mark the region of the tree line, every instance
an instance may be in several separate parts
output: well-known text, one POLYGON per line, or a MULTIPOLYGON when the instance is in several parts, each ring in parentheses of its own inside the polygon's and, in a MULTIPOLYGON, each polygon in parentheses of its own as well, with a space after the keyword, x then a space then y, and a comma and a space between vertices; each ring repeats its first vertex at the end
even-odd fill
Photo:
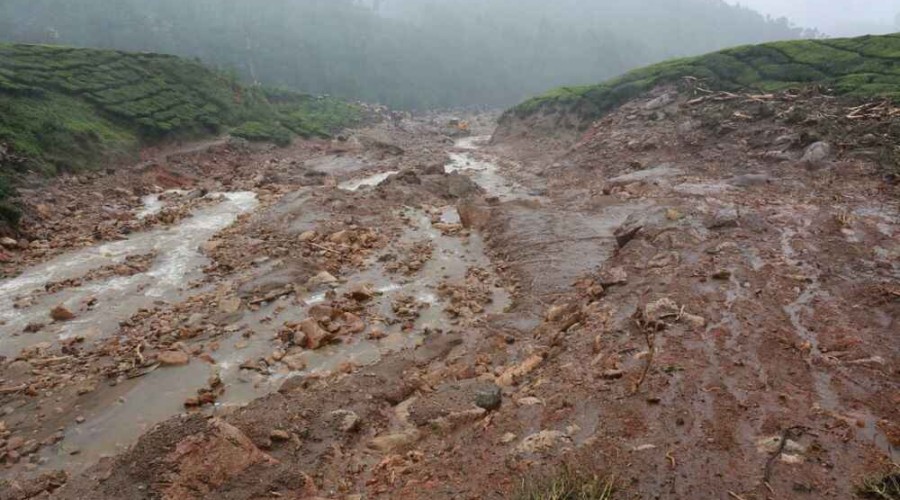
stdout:
POLYGON ((168 53, 195 58, 233 72, 249 82, 387 104, 396 108, 413 109, 465 106, 506 106, 556 86, 595 83, 639 66, 677 56, 692 55, 741 44, 816 36, 813 32, 791 26, 785 19, 769 19, 754 11, 715 0, 163 0, 4 0, 0 6, 0 36, 3 40, 168 53))

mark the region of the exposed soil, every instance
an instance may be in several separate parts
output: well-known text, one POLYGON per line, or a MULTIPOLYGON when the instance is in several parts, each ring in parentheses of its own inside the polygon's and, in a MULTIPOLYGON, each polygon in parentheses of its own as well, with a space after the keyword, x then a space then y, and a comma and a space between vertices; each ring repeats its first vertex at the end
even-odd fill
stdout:
POLYGON ((225 143, 114 174, 64 180, 33 197, 28 241, 11 243, 0 297, 11 305, 1 331, 4 486, 0 498, 124 498, 510 498, 525 479, 575 469, 613 480, 616 498, 850 498, 862 480, 888 470, 900 444, 900 194, 889 169, 897 116, 889 106, 850 109, 839 101, 818 95, 741 96, 721 93, 694 101, 660 90, 626 105, 593 126, 574 146, 509 135, 489 146, 490 117, 473 117, 474 137, 453 140, 445 117, 409 119, 353 132, 345 141, 298 143, 287 149, 253 150, 225 143), (46 191, 70 197, 65 205, 51 204, 46 191), (214 233, 204 234, 197 220, 218 224, 214 233), (113 225, 102 222, 110 207, 118 214, 113 225))

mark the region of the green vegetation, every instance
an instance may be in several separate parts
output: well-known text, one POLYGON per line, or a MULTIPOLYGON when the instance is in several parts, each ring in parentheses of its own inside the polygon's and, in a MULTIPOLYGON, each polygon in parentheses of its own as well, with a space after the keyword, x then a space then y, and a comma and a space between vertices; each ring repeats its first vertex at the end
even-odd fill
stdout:
POLYGON ((900 37, 888 35, 843 39, 809 40, 779 42, 734 48, 702 56, 672 60, 633 71, 598 85, 560 88, 526 101, 507 112, 503 119, 527 117, 536 113, 571 114, 585 126, 621 104, 660 85, 676 82, 686 77, 699 78, 705 87, 717 90, 753 90, 766 92, 813 84, 829 87, 837 94, 859 97, 882 97, 900 98, 900 37))
POLYGON ((168 139, 201 137, 233 130, 234 135, 251 140, 271 141, 283 145, 288 144, 295 135, 322 136, 359 121, 363 115, 358 107, 330 98, 319 98, 287 91, 274 91, 240 85, 234 78, 191 61, 166 55, 35 45, 0 44, 0 141, 0 221, 16 222, 17 211, 5 201, 13 194, 12 186, 16 177, 28 171, 49 175, 98 167, 132 158, 140 146, 168 139))
POLYGON ((508 106, 557 85, 594 83, 634 68, 673 57, 699 54, 735 45, 804 37, 811 33, 791 26, 786 19, 769 19, 752 10, 719 0, 266 0, 3 0, 0 4, 0 38, 9 41, 157 52, 197 58, 209 64, 232 69, 249 81, 408 109, 428 109, 461 106, 508 106))
POLYGON ((610 500, 614 491, 613 480, 603 479, 595 475, 585 475, 568 467, 564 467, 554 475, 535 480, 524 480, 515 496, 516 500, 610 500))

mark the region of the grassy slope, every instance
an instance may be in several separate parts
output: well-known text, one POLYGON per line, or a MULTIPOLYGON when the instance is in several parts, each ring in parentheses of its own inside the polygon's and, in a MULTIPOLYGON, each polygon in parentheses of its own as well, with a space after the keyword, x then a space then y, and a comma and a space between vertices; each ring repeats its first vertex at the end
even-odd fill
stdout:
POLYGON ((771 91, 817 83, 831 88, 838 94, 861 97, 883 96, 900 99, 900 34, 842 39, 790 41, 738 47, 702 56, 669 61, 636 70, 602 84, 578 87, 563 87, 531 99, 511 109, 501 118, 501 122, 541 114, 570 114, 584 126, 625 102, 660 85, 677 81, 688 76, 700 78, 707 87, 719 90, 752 89, 762 91, 771 91))
POLYGON ((98 167, 113 160, 131 157, 141 145, 165 139, 200 137, 229 131, 247 139, 288 143, 294 135, 323 135, 359 120, 362 114, 358 108, 336 100, 313 97, 288 91, 273 91, 242 86, 232 78, 191 61, 166 55, 31 45, 0 44, 0 220, 14 221, 15 213, 4 200, 13 193, 10 186, 16 176, 28 170, 50 174, 98 167))

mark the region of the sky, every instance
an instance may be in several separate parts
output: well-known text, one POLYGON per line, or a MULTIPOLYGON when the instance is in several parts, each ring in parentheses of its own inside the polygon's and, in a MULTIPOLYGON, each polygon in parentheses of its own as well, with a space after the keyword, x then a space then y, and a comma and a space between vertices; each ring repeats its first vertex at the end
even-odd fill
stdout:
POLYGON ((896 17, 900 12, 900 0, 726 0, 730 3, 744 5, 774 17, 786 17, 799 26, 817 28, 828 35, 837 36, 851 36, 872 33, 880 33, 900 31, 896 17))

